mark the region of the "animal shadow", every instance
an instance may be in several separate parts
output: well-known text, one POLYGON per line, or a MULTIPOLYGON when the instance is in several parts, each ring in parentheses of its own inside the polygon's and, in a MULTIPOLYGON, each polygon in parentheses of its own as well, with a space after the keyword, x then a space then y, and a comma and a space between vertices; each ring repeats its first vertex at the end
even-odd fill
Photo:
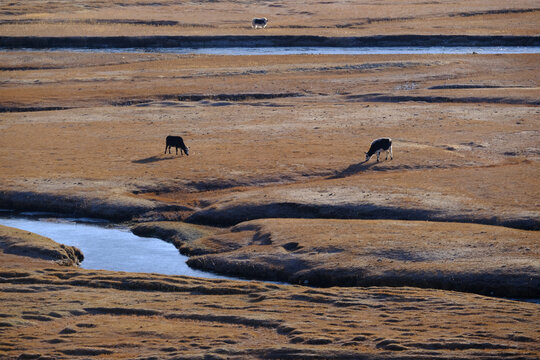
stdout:
POLYGON ((133 160, 132 163, 139 164, 145 164, 150 163, 167 160, 171 160, 175 158, 176 157, 171 156, 167 157, 163 157, 160 155, 156 156, 152 156, 145 158, 137 160, 133 160))
POLYGON ((337 172, 337 173, 331 176, 330 179, 334 179, 343 178, 357 174, 362 172, 368 169, 374 165, 378 163, 377 162, 373 162, 364 161, 354 164, 352 164, 345 169, 337 172))

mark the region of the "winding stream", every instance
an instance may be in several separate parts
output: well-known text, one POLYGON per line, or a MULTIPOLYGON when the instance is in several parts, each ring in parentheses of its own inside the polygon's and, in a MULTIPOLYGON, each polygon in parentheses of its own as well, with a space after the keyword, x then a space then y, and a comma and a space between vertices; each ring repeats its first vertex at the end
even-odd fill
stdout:
POLYGON ((0 224, 32 232, 52 239, 58 243, 78 247, 86 257, 80 266, 85 269, 153 273, 169 275, 182 275, 198 277, 232 279, 232 278, 192 269, 186 263, 187 257, 183 255, 171 244, 156 238, 145 238, 134 235, 128 228, 112 225, 108 222, 92 219, 76 219, 48 217, 8 217, 0 217, 0 224))
MULTIPOLYGON (((78 247, 83 253, 85 258, 81 265, 83 269, 151 273, 170 275, 181 275, 206 278, 238 280, 247 280, 245 279, 223 276, 190 268, 186 263, 188 257, 181 255, 173 245, 157 238, 145 238, 135 235, 126 227, 118 226, 102 220, 83 218, 60 218, 43 215, 39 216, 35 213, 25 213, 15 216, 0 213, 0 225, 26 230, 52 239, 58 243, 78 247)), ((540 304, 540 299, 512 299, 540 304)))

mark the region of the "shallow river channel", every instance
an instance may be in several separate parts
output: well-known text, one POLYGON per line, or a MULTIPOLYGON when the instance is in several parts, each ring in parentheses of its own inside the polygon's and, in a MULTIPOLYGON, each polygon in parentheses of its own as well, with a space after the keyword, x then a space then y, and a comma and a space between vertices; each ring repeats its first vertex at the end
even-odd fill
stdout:
MULTIPOLYGON (((58 243, 78 247, 83 253, 85 258, 81 265, 83 269, 98 270, 103 270, 190 276, 205 278, 240 280, 244 279, 223 276, 190 268, 186 263, 188 257, 183 255, 171 244, 159 239, 142 237, 135 235, 126 227, 119 226, 104 220, 81 218, 60 218, 38 213, 24 213, 11 216, 7 213, 0 213, 0 225, 11 227, 32 232, 52 239, 58 243)), ((540 299, 512 299, 540 304, 540 299)))
POLYGON ((0 218, 0 224, 11 227, 32 232, 52 239, 58 243, 78 247, 86 257, 80 266, 85 269, 105 270, 133 272, 156 273, 171 275, 181 275, 211 278, 228 278, 218 275, 192 269, 186 263, 187 257, 183 255, 171 244, 156 238, 147 238, 134 235, 128 228, 112 225, 108 222, 91 219, 71 219, 48 217, 13 217, 5 216, 0 218))
POLYGON ((404 47, 218 47, 198 48, 176 47, 120 48, 109 47, 105 48, 72 48, 66 47, 38 49, 26 48, 17 49, 17 51, 61 51, 76 52, 99 53, 162 53, 185 54, 228 55, 230 56, 249 55, 363 55, 386 54, 471 54, 475 53, 480 54, 524 54, 528 53, 533 54, 540 53, 540 47, 536 46, 440 46, 421 47, 408 46, 404 47))

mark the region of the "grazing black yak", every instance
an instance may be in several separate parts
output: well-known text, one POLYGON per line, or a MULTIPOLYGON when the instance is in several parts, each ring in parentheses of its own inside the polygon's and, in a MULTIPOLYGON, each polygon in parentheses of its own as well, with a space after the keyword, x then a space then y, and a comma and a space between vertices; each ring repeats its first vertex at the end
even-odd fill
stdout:
POLYGON ((178 136, 167 136, 166 138, 166 142, 165 155, 167 152, 167 148, 169 151, 169 155, 171 152, 171 147, 175 147, 176 149, 176 156, 178 153, 178 148, 180 148, 180 152, 182 156, 184 151, 185 155, 189 155, 188 151, 189 151, 188 147, 184 144, 182 137, 178 136))

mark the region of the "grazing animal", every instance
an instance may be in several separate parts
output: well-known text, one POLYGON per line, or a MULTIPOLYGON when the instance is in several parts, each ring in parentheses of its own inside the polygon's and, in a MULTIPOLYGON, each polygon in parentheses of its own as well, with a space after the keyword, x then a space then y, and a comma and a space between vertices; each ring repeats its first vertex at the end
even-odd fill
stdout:
POLYGON ((268 20, 267 18, 254 18, 252 21, 252 28, 264 28, 267 26, 268 20))
POLYGON ((365 154, 366 154, 366 160, 364 161, 368 161, 376 152, 377 156, 377 162, 379 162, 379 160, 380 152, 384 151, 386 152, 386 156, 385 160, 389 159, 388 158, 388 152, 390 155, 391 159, 393 159, 392 146, 392 140, 389 138, 380 138, 373 141, 369 149, 365 154))
POLYGON ((178 148, 180 148, 180 152, 182 156, 184 151, 185 155, 189 155, 189 151, 188 147, 184 144, 182 137, 178 136, 168 136, 167 135, 166 140, 165 155, 167 152, 167 148, 169 151, 169 155, 171 152, 171 147, 175 147, 176 149, 176 155, 178 155, 178 148))

